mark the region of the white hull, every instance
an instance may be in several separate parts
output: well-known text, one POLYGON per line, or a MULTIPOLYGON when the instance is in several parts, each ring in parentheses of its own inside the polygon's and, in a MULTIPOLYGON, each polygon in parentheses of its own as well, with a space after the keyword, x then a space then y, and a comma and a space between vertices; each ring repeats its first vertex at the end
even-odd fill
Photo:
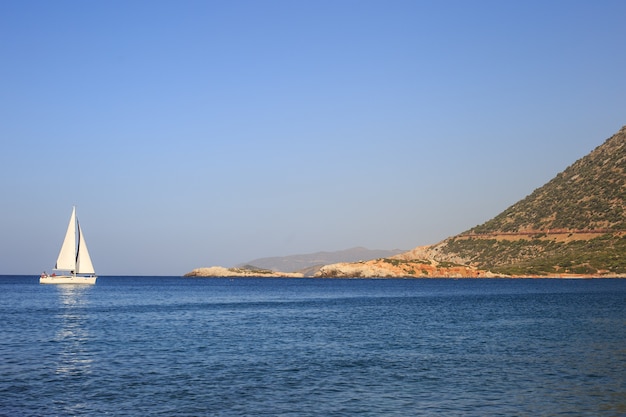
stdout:
POLYGON ((40 276, 40 284, 95 284, 97 277, 95 276, 81 277, 83 276, 40 276))

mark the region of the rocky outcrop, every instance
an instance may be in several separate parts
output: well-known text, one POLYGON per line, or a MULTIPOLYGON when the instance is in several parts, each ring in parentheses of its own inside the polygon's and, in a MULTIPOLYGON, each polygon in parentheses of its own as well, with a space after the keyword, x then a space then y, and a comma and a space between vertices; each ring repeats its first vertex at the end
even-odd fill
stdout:
POLYGON ((209 267, 197 268, 184 275, 184 277, 269 277, 300 278, 304 275, 300 273, 287 273, 268 270, 258 269, 234 268, 226 268, 218 266, 209 267))
POLYGON ((345 277, 356 278, 473 278, 488 278, 498 276, 488 271, 485 271, 469 266, 454 264, 449 262, 438 262, 433 260, 423 259, 403 259, 396 257, 392 258, 384 258, 368 261, 353 263, 338 263, 324 266, 316 273, 315 277, 336 278, 341 278, 345 277))

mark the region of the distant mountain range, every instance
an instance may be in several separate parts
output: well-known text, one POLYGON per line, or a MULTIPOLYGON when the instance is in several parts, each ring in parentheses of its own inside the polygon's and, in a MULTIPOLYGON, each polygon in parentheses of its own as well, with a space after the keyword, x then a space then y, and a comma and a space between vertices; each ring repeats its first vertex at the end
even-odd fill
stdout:
POLYGON ((356 247, 354 248, 338 251, 328 252, 323 251, 310 254, 302 254, 280 257, 270 257, 255 259, 244 264, 238 265, 240 267, 253 269, 258 268, 277 271, 288 272, 306 272, 307 275, 311 273, 310 269, 333 263, 342 262, 355 262, 380 258, 388 258, 405 252, 405 250, 396 249, 394 250, 373 250, 362 247, 356 247))

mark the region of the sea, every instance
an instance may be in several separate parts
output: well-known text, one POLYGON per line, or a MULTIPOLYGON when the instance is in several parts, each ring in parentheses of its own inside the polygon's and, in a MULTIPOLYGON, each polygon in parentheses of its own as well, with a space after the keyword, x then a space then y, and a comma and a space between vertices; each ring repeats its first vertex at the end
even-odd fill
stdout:
POLYGON ((95 286, 39 285, 37 276, 0 276, 0 416, 489 416, 626 416, 626 279, 307 279, 143 277, 101 276, 95 286))

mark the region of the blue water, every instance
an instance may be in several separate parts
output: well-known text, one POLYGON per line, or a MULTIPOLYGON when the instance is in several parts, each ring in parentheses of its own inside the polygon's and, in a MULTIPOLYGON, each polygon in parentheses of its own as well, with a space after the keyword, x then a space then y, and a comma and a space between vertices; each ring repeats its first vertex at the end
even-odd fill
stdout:
POLYGON ((96 286, 39 286, 36 277, 0 277, 0 415, 229 416, 479 416, 626 415, 626 280, 438 280, 194 279, 155 277, 100 277, 96 286))

